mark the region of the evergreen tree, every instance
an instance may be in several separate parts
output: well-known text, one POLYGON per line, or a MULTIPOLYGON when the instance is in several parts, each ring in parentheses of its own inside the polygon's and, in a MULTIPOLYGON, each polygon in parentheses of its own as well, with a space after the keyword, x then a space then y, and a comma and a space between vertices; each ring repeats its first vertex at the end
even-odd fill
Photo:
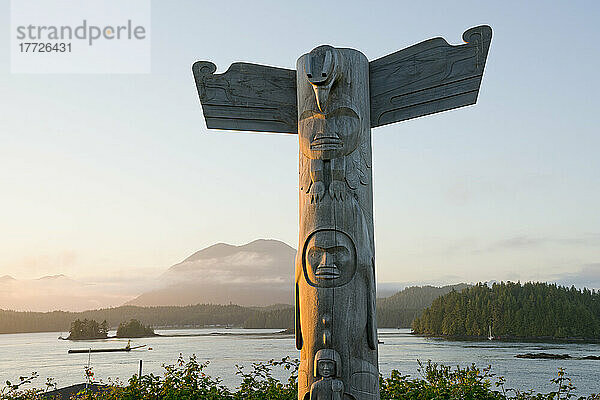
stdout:
POLYGON ((588 289, 579 290, 574 287, 568 288, 553 284, 528 282, 524 284, 509 282, 494 283, 491 287, 481 283, 458 292, 453 291, 433 301, 431 306, 424 311, 422 315, 414 320, 412 328, 415 333, 430 335, 465 336, 487 336, 487 327, 491 325, 493 329, 493 335, 498 337, 529 338, 533 337, 595 339, 600 339, 600 292, 588 289))

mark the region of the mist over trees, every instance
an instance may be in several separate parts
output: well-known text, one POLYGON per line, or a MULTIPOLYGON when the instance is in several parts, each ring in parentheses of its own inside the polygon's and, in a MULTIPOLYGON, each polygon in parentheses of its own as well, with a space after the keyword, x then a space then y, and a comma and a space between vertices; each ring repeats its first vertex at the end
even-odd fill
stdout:
POLYGON ((459 336, 487 336, 490 325, 494 336, 509 338, 565 338, 600 339, 600 292, 587 289, 580 290, 573 287, 569 288, 547 283, 515 283, 494 283, 491 288, 483 283, 460 291, 453 291, 437 299, 413 323, 412 327, 415 333, 430 335, 459 336))

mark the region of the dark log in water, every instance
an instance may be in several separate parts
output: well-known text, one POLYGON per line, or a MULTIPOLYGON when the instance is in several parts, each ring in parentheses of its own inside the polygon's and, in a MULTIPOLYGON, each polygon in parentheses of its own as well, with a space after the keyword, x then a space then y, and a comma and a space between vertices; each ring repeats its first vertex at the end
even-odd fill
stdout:
POLYGON ((70 354, 91 353, 112 352, 128 352, 134 349, 145 347, 147 345, 141 345, 139 346, 130 347, 118 348, 96 349, 72 349, 68 350, 69 355, 70 354))
POLYGON ((529 359, 565 359, 586 360, 600 360, 600 356, 590 355, 582 357, 573 357, 568 354, 554 354, 546 353, 540 352, 542 353, 531 353, 519 354, 515 356, 516 358, 529 359))
POLYGON ((590 355, 591 356, 586 356, 581 358, 581 359, 588 360, 600 360, 600 356, 596 356, 590 355))
POLYGON ((516 358, 531 359, 568 359, 572 358, 570 355, 566 354, 554 354, 546 353, 540 352, 542 353, 531 353, 519 354, 515 356, 516 358))

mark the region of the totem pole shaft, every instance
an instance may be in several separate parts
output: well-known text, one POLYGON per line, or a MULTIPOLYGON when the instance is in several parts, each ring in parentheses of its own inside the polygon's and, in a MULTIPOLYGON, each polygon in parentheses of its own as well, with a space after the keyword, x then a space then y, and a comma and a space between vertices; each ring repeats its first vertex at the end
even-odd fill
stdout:
POLYGON ((372 128, 474 104, 477 99, 492 35, 491 27, 484 25, 468 29, 463 34, 464 44, 453 46, 441 38, 430 39, 369 62, 363 54, 356 50, 320 46, 299 58, 296 70, 246 63, 234 63, 224 74, 216 74, 216 65, 207 61, 197 61, 192 68, 207 127, 213 129, 221 129, 299 134, 300 215, 299 242, 295 266, 295 296, 296 346, 302 352, 298 380, 298 400, 379 400, 375 297, 375 280, 371 132, 372 128))
POLYGON ((300 146, 300 215, 299 244, 296 262, 296 343, 301 352, 301 362, 299 372, 299 400, 351 398, 358 400, 379 399, 376 326, 375 313, 375 285, 372 198, 370 106, 369 97, 369 64, 365 56, 357 50, 321 46, 300 58, 297 64, 298 125, 300 146), (319 364, 332 365, 333 372, 322 374, 319 364))

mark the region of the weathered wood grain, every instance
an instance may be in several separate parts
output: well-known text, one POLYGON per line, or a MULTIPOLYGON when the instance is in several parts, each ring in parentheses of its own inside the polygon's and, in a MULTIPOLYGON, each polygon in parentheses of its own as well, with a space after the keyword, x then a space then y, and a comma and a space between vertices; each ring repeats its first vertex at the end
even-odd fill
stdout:
POLYGON ((221 129, 268 132, 297 133, 296 78, 296 74, 294 70, 247 63, 234 63, 224 74, 214 74, 216 68, 215 64, 205 61, 199 61, 194 63, 192 68, 207 127, 211 129, 221 129))
POLYGON ((296 343, 301 352, 301 363, 299 369, 298 399, 340 399, 379 400, 376 324, 375 313, 375 282, 372 199, 373 195, 371 168, 371 135, 369 111, 369 67, 367 58, 357 50, 321 46, 299 58, 297 65, 297 77, 300 156, 300 221, 298 253, 296 260, 296 343))
POLYGON ((490 27, 484 25, 469 29, 463 35, 464 45, 451 46, 442 38, 431 39, 370 62, 371 127, 375 127, 452 109, 476 103, 493 31, 490 27))
MULTIPOLYGON (((474 104, 477 99, 493 31, 489 26, 483 25, 467 30, 463 35, 464 45, 452 46, 442 38, 431 39, 369 62, 369 77, 371 128, 474 104)), ((217 129, 269 132, 298 133, 296 93, 296 70, 246 63, 234 63, 224 74, 215 74, 216 65, 207 61, 200 61, 193 64, 193 72, 208 128, 217 129)), ((314 76, 309 78, 315 82, 323 77, 314 76)))
POLYGON ((466 44, 453 46, 441 38, 432 39, 370 62, 357 50, 319 46, 298 59, 297 71, 245 63, 234 63, 224 74, 215 74, 216 65, 202 60, 193 64, 193 72, 208 128, 268 132, 299 133, 299 215, 299 241, 295 272, 296 346, 302 351, 298 375, 298 400, 328 399, 379 400, 379 381, 375 305, 375 259, 373 209, 371 128, 476 103, 492 34, 490 26, 478 26, 462 34, 466 44))

